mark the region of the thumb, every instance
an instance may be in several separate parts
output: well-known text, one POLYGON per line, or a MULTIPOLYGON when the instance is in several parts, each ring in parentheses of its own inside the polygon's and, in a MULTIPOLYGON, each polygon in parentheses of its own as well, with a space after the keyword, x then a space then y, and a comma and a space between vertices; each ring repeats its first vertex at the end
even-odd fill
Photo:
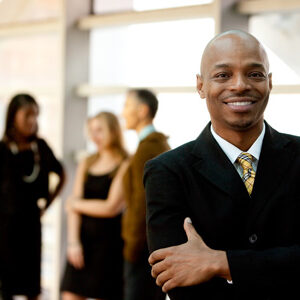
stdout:
POLYGON ((190 218, 188 216, 184 221, 184 229, 186 233, 188 240, 188 241, 198 239, 202 239, 196 231, 194 227, 190 218))

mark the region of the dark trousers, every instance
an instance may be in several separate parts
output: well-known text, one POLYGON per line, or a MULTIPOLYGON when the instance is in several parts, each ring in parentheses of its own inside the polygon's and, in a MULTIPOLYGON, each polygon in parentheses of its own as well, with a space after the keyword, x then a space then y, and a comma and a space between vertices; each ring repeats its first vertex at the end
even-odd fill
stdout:
POLYGON ((124 279, 125 283, 124 300, 165 300, 166 294, 162 292, 161 287, 156 286, 155 279, 151 275, 151 268, 148 262, 148 250, 143 257, 139 261, 135 263, 130 262, 125 260, 124 269, 124 279))

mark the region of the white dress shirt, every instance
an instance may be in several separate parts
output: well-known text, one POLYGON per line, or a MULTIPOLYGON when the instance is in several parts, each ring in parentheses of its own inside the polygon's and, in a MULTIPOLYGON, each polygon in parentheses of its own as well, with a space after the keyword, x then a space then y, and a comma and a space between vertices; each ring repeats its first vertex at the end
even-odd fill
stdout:
POLYGON ((247 151, 243 151, 230 143, 221 137, 214 131, 213 126, 211 126, 211 132, 213 136, 219 145, 233 165, 241 177, 243 176, 243 170, 240 164, 237 160, 238 156, 242 153, 240 152, 246 152, 252 155, 253 159, 253 161, 252 166, 254 171, 256 172, 259 159, 261 151, 263 140, 265 133, 265 125, 263 122, 263 127, 262 131, 259 136, 253 144, 247 151))

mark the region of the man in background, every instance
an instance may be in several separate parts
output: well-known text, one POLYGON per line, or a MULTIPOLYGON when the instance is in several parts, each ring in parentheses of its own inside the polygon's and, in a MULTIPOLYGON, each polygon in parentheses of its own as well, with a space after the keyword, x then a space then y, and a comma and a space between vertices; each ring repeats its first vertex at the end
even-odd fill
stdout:
POLYGON ((134 130, 138 133, 139 143, 136 152, 131 159, 127 171, 124 176, 123 183, 127 210, 124 212, 122 226, 122 236, 124 240, 125 276, 125 295, 124 300, 160 300, 165 299, 165 295, 160 288, 156 286, 155 281, 151 276, 151 269, 148 263, 148 256, 149 254, 146 239, 146 219, 145 221, 146 210, 145 193, 143 183, 143 170, 146 162, 169 149, 166 136, 156 131, 153 125, 153 120, 156 114, 158 106, 158 101, 155 95, 151 91, 144 89, 133 89, 128 92, 123 112, 123 116, 126 122, 126 128, 134 130))

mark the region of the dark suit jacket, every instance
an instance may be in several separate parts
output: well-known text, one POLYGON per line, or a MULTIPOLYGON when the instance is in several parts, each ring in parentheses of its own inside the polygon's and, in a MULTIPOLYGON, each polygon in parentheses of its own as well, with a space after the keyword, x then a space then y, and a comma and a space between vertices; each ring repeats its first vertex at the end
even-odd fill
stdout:
POLYGON ((177 288, 170 292, 171 299, 276 299, 300 299, 299 285, 300 284, 300 194, 298 189, 300 185, 300 138, 275 131, 266 122, 266 130, 251 199, 238 173, 212 136, 209 124, 197 139, 150 161, 146 164, 144 181, 146 189, 147 209, 147 230, 150 252, 160 248, 181 244, 187 241, 183 226, 183 219, 190 216, 196 229, 210 248, 226 250, 233 282, 232 286, 221 278, 215 278, 208 282, 197 286, 185 288, 177 288), (296 292, 296 298, 292 295, 296 292))

